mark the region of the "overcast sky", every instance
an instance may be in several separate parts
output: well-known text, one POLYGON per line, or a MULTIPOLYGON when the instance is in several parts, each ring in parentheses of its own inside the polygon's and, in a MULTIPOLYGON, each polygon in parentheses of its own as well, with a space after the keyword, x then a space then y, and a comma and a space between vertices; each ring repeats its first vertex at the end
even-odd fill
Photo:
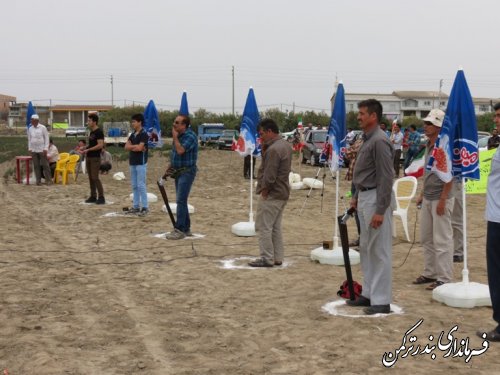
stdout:
POLYGON ((111 104, 110 75, 114 77, 114 103, 121 106, 152 99, 163 109, 178 109, 182 92, 186 90, 191 111, 201 107, 218 112, 231 112, 232 101, 231 70, 235 66, 235 108, 241 113, 249 86, 254 87, 259 109, 263 110, 271 106, 289 110, 294 102, 297 110, 328 110, 336 76, 343 81, 347 93, 390 93, 395 90, 439 90, 439 79, 444 79, 443 91, 449 93, 457 68, 463 66, 473 97, 500 97, 500 46, 498 40, 500 25, 500 0, 422 0, 414 1, 390 0, 257 0, 251 1, 229 0, 24 0, 2 1, 0 22, 2 54, 0 65, 0 93, 16 96, 19 101, 50 99, 56 104, 89 103, 111 104))

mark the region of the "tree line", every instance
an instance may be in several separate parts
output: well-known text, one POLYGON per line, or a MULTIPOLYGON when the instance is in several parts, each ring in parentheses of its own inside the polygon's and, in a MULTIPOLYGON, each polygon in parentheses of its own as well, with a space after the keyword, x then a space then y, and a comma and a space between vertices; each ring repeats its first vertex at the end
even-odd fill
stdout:
MULTIPOLYGON (((261 118, 271 118, 276 122, 282 132, 287 132, 295 130, 298 123, 301 119, 305 127, 310 122, 315 126, 328 127, 330 120, 330 115, 324 112, 307 111, 301 112, 283 112, 276 108, 270 108, 260 113, 261 118)), ((239 129, 242 118, 242 114, 215 113, 207 111, 206 109, 201 108, 191 114, 191 121, 193 129, 196 133, 200 124, 207 123, 223 123, 227 129, 239 129)), ((100 121, 101 123, 109 121, 129 121, 133 114, 144 112, 144 106, 129 106, 125 107, 117 107, 103 114, 100 121)), ((170 136, 174 119, 178 115, 178 111, 160 110, 159 115, 162 134, 170 136)), ((493 113, 487 113, 482 115, 477 115, 477 128, 481 131, 490 131, 494 128, 493 113)), ((354 129, 359 129, 357 118, 357 112, 349 112, 346 116, 346 127, 354 129)), ((401 124, 404 129, 414 123, 418 127, 423 127, 423 121, 415 116, 405 117, 401 124)), ((392 121, 385 118, 382 120, 390 127, 392 121)))

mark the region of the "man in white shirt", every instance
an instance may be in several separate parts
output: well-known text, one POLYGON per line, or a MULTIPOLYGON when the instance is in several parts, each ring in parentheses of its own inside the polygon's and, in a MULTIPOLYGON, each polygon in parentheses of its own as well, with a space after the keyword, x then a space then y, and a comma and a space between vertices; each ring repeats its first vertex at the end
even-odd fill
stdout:
MULTIPOLYGON (((36 184, 41 186, 41 168, 43 168, 44 176, 51 176, 51 174, 47 156, 49 145, 49 135, 45 126, 39 123, 39 116, 35 114, 31 116, 31 125, 28 130, 28 149, 31 154, 36 178, 36 184)), ((46 179, 47 184, 51 184, 52 180, 49 178, 46 179)))
POLYGON ((395 178, 399 178, 400 161, 402 148, 403 138, 403 134, 401 131, 400 124, 394 123, 391 136, 390 135, 390 140, 393 146, 394 150, 394 162, 395 178))

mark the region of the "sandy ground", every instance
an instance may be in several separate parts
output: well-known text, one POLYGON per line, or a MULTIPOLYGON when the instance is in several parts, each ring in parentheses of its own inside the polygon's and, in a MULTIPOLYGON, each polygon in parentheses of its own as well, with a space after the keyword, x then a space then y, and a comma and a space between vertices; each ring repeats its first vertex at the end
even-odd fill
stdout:
MULTIPOLYGON (((248 220, 248 181, 242 178, 242 158, 229 151, 205 150, 200 153, 199 172, 189 201, 197 211, 192 215, 193 231, 206 236, 201 239, 172 242, 152 236, 170 230, 170 223, 159 202, 151 204, 152 213, 145 218, 102 217, 105 213, 116 212, 129 205, 130 181, 114 181, 111 175, 103 176, 107 200, 115 203, 104 206, 80 204, 88 195, 87 176, 81 175, 76 183, 65 186, 24 186, 10 181, 0 184, 2 237, 0 244, 0 370, 7 369, 9 374, 372 374, 389 372, 382 364, 383 353, 398 350, 405 332, 421 319, 425 320, 414 333, 422 348, 442 331, 446 334, 456 325, 455 339, 470 337, 470 349, 480 349, 482 341, 474 335, 478 328, 492 328, 491 307, 468 309, 451 308, 432 300, 430 292, 410 283, 422 270, 422 250, 417 242, 409 254, 410 244, 403 240, 402 226, 398 224, 398 237, 394 239, 394 303, 403 309, 403 314, 376 318, 333 316, 322 310, 323 305, 339 299, 335 294, 346 276, 343 267, 316 264, 309 260, 310 251, 333 236, 335 183, 327 176, 322 213, 320 191, 314 191, 300 214, 307 191, 293 191, 284 219, 287 269, 222 269, 220 260, 258 255, 257 238, 238 238, 230 233, 231 224, 248 220)), ((492 344, 483 355, 472 357, 467 364, 464 357, 442 358, 445 353, 436 349, 434 361, 430 354, 401 358, 390 371, 397 374, 500 374, 499 345, 492 344)), ((469 268, 472 280, 486 284, 484 196, 470 196, 468 200, 469 268)), ((148 191, 159 195, 155 182, 166 166, 166 159, 158 156, 149 160, 148 191)), ((317 168, 301 166, 302 177, 313 177, 317 168)), ((410 209, 410 225, 413 239, 417 209, 410 209)), ((122 171, 128 176, 127 162, 114 165, 113 172, 122 171)), ((361 282, 360 265, 352 268, 356 279, 361 282)), ((174 198, 173 183, 169 180, 166 191, 174 198)), ((358 309, 343 307, 345 314, 358 314, 358 309)), ((462 265, 455 265, 455 276, 460 279, 462 265)), ((342 176, 341 195, 349 189, 342 176)), ((2 174, 14 163, 4 163, 0 168, 2 174)), ((349 225, 350 234, 355 231, 352 221, 349 225)), ((300 171, 295 160, 293 171, 300 171)))

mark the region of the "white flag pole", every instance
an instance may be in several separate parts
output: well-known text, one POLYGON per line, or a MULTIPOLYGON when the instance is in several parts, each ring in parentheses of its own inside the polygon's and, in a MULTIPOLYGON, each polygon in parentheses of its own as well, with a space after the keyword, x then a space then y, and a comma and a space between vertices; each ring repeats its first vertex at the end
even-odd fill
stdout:
POLYGON ((250 156, 250 203, 249 222, 252 223, 253 223, 254 219, 253 218, 253 150, 249 156, 250 156))
POLYGON ((339 169, 337 169, 336 174, 336 192, 335 207, 334 226, 333 248, 333 249, 337 249, 338 247, 338 231, 337 218, 339 215, 338 211, 339 199, 339 169))
POLYGON ((467 237, 466 232, 467 234, 467 229, 466 222, 467 224, 466 215, 466 205, 465 182, 465 178, 461 178, 462 182, 462 192, 461 190, 462 198, 462 210, 463 232, 463 243, 464 263, 464 267, 462 271, 462 277, 464 283, 469 283, 469 272, 467 266, 467 237))

